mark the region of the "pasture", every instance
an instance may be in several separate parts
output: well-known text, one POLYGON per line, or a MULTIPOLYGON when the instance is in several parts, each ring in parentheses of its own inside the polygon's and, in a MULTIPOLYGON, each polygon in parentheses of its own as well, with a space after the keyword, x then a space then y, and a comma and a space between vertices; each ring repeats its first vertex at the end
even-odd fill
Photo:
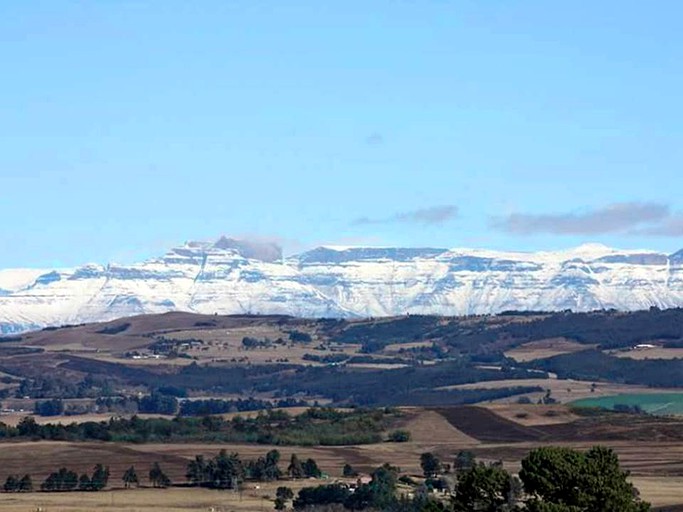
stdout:
POLYGON ((599 407, 614 410, 616 406, 623 405, 633 407, 638 406, 644 411, 650 414, 663 415, 683 415, 683 393, 634 393, 630 394, 621 394, 617 395, 582 399, 573 402, 573 405, 584 407, 599 407))

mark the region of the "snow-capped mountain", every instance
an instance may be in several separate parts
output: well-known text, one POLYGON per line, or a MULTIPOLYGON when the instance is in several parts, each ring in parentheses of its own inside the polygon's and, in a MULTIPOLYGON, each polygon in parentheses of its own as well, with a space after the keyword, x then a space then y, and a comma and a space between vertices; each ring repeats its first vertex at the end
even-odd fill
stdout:
POLYGON ((604 308, 631 310, 653 307, 683 306, 683 250, 671 255, 641 250, 618 250, 590 243, 568 251, 528 253, 464 249, 334 247, 322 247, 284 259, 278 246, 222 238, 215 243, 189 242, 159 258, 132 265, 87 265, 71 269, 0 269, 0 333, 10 333, 51 325, 110 320, 124 316, 175 310, 224 314, 237 313, 286 314, 310 317, 386 316, 412 313, 453 315, 494 313, 506 310, 588 310, 604 308))

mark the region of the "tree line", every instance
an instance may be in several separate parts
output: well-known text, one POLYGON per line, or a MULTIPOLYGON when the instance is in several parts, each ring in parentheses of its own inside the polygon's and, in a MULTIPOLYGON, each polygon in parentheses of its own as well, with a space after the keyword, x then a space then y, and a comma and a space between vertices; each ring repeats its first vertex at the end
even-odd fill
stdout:
MULTIPOLYGON (((84 473, 79 476, 76 472, 65 467, 60 468, 47 476, 40 486, 40 490, 46 492, 96 492, 105 489, 109 483, 110 475, 109 467, 101 464, 95 465, 91 474, 84 473)), ((9 475, 4 483, 3 490, 9 493, 34 492, 32 477, 27 474, 20 478, 16 475, 9 475)), ((156 488, 165 488, 172 485, 170 478, 164 473, 157 461, 151 467, 148 474, 150 484, 156 488)), ((140 481, 135 467, 131 466, 124 473, 121 479, 126 488, 139 485, 140 481)))
POLYGON ((420 460, 424 481, 419 484, 407 476, 399 477, 400 469, 385 463, 371 474, 371 482, 352 487, 343 483, 338 483, 302 488, 292 503, 295 510, 324 510, 331 505, 351 510, 377 510, 398 512, 648 512, 651 506, 639 498, 637 489, 627 481, 628 473, 621 469, 617 456, 610 448, 596 447, 584 452, 562 447, 543 447, 532 451, 522 461, 522 468, 518 476, 508 473, 500 462, 489 463, 479 462, 471 452, 459 452, 452 464, 443 464, 434 453, 423 453, 420 460), (399 484, 410 486, 411 492, 407 495, 398 493, 399 484))
POLYGON ((278 445, 335 445, 368 444, 382 442, 388 419, 400 413, 390 409, 379 409, 375 410, 357 409, 346 412, 323 408, 312 408, 294 417, 281 410, 268 410, 250 418, 239 416, 227 420, 220 416, 160 418, 143 419, 137 416, 129 418, 113 418, 107 421, 64 424, 53 423, 39 424, 31 417, 24 417, 16 427, 0 423, 0 439, 18 438, 42 440, 130 442, 134 443, 151 442, 181 442, 186 441, 209 442, 233 442, 278 445))
MULTIPOLYGON (((372 471, 370 482, 351 484, 340 482, 302 488, 295 497, 290 488, 279 486, 273 503, 277 510, 284 510, 291 499, 294 510, 323 510, 330 505, 350 510, 375 510, 402 512, 648 512, 651 506, 640 499, 638 491, 628 480, 628 473, 621 468, 617 456, 611 449, 597 446, 584 452, 564 447, 544 447, 533 450, 522 460, 520 474, 514 475, 505 470, 501 462, 479 462, 471 452, 460 451, 451 463, 443 463, 436 454, 429 452, 421 454, 422 482, 401 474, 400 468, 386 463, 372 471), (407 487, 410 493, 399 492, 407 487)), ((293 453, 285 470, 280 467, 281 456, 278 450, 271 450, 257 459, 244 461, 238 454, 222 450, 213 458, 197 455, 187 466, 186 479, 193 486, 236 491, 246 480, 269 482, 283 479, 318 478, 325 476, 315 461, 310 458, 303 460, 293 453)), ((99 491, 107 486, 110 476, 109 468, 98 463, 91 474, 78 475, 67 468, 61 468, 48 476, 39 488, 43 491, 59 492, 78 491, 99 491)), ((30 476, 9 475, 4 486, 5 492, 29 492, 34 489, 30 476)), ((156 462, 148 472, 149 483, 157 488, 167 488, 173 484, 156 462)), ((131 466, 123 473, 122 482, 126 488, 141 485, 135 466, 131 466)), ((347 463, 342 472, 347 479, 353 479, 358 473, 347 463)))

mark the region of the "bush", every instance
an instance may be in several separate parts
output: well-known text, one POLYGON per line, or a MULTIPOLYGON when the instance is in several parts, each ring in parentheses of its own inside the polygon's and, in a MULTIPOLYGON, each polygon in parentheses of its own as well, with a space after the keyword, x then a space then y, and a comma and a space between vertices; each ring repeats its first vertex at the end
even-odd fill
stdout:
POLYGON ((411 439, 411 433, 406 430, 395 430, 389 434, 388 440, 391 442, 401 443, 405 442, 409 442, 411 439))

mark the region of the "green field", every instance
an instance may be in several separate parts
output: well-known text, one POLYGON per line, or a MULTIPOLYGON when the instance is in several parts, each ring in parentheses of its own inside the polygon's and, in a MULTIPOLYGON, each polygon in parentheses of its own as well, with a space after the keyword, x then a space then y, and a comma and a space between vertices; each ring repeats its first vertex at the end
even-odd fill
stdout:
POLYGON ((579 400, 572 402, 572 405, 583 407, 599 407, 609 409, 614 409, 616 404, 631 406, 638 406, 648 413, 660 415, 683 415, 683 393, 653 393, 649 394, 624 394, 595 398, 588 398, 579 400))

